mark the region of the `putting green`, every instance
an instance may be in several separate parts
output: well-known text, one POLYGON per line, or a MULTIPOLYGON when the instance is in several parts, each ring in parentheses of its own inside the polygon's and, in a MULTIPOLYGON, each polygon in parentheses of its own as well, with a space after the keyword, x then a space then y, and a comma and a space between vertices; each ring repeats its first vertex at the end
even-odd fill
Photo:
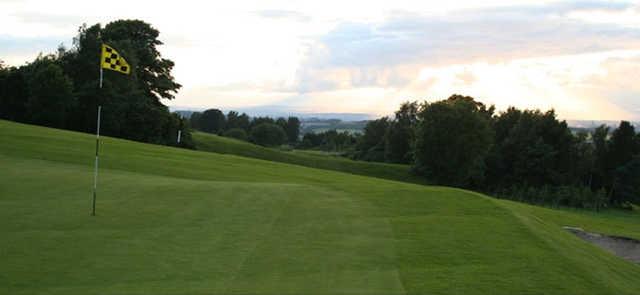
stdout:
POLYGON ((0 234, 0 294, 428 294, 640 294, 640 266, 622 260, 563 231, 559 225, 564 215, 587 228, 591 225, 604 229, 624 227, 634 236, 638 214, 607 219, 607 224, 587 213, 552 210, 496 200, 465 190, 411 184, 227 155, 192 151, 103 138, 97 217, 90 216, 94 138, 90 135, 0 121, 0 234))

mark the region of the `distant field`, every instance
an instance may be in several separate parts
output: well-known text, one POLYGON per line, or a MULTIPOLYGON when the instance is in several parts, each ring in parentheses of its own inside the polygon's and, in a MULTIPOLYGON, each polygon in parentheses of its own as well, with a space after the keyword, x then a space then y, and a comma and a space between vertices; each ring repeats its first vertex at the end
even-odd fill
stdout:
POLYGON ((311 130, 306 131, 309 132, 320 133, 332 130, 336 130, 335 131, 340 133, 343 132, 347 132, 351 134, 356 134, 361 133, 364 131, 362 129, 334 128, 315 128, 311 130))
POLYGON ((193 135, 197 150, 214 152, 224 154, 229 154, 260 159, 299 165, 314 168, 331 170, 361 175, 415 183, 426 184, 426 182, 423 178, 410 174, 410 166, 404 165, 358 161, 340 157, 328 157, 317 152, 293 151, 284 151, 271 148, 267 148, 242 141, 234 139, 196 131, 193 135))
MULTIPOLYGON (((452 188, 418 185, 236 156, 151 145, 104 137, 103 141, 97 216, 89 217, 91 193, 94 139, 92 135, 0 121, 0 278, 0 294, 472 294, 640 294, 640 266, 622 260, 560 229, 562 225, 578 226, 593 231, 640 237, 640 213, 613 211, 598 213, 575 210, 554 210, 490 198, 477 193, 452 188)), ((261 150, 266 155, 277 158, 267 150, 261 150)))
POLYGON ((339 132, 362 133, 368 121, 351 121, 329 120, 315 120, 303 119, 301 129, 302 133, 318 133, 327 131, 331 130, 335 130, 339 132))

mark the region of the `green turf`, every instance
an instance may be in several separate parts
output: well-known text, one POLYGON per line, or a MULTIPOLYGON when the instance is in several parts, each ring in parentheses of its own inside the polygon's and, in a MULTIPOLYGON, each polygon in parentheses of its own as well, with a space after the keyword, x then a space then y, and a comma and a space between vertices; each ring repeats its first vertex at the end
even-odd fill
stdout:
POLYGON ((405 165, 360 161, 356 161, 341 157, 329 157, 325 154, 321 154, 307 151, 285 151, 263 147, 246 142, 234 139, 196 131, 193 135, 197 150, 228 154, 299 165, 314 168, 324 169, 380 178, 422 184, 427 184, 423 178, 417 176, 411 175, 409 166, 405 165))
POLYGON ((599 215, 577 211, 558 211, 492 199, 473 192, 449 188, 423 186, 241 157, 163 147, 107 138, 103 142, 97 217, 89 217, 94 138, 90 135, 0 121, 0 235, 0 294, 640 294, 640 266, 622 260, 561 230, 564 217, 573 225, 637 236, 638 214, 609 212, 599 215))

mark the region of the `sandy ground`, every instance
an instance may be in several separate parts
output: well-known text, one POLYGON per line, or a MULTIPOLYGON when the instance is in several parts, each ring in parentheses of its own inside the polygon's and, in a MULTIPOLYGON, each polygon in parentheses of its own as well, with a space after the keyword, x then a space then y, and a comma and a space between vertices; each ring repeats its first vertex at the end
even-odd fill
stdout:
POLYGON ((630 238, 625 237, 609 236, 596 233, 589 233, 580 228, 568 227, 563 227, 567 230, 573 233, 584 240, 585 240, 601 247, 611 252, 616 255, 633 262, 640 264, 640 241, 630 238))

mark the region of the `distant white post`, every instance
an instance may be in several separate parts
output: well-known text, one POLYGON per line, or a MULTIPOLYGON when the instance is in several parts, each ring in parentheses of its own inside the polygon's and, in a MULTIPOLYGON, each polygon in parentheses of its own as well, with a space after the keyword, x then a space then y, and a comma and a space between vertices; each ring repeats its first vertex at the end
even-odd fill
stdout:
POLYGON ((177 143, 180 143, 181 139, 181 130, 178 130, 177 141, 177 143))

